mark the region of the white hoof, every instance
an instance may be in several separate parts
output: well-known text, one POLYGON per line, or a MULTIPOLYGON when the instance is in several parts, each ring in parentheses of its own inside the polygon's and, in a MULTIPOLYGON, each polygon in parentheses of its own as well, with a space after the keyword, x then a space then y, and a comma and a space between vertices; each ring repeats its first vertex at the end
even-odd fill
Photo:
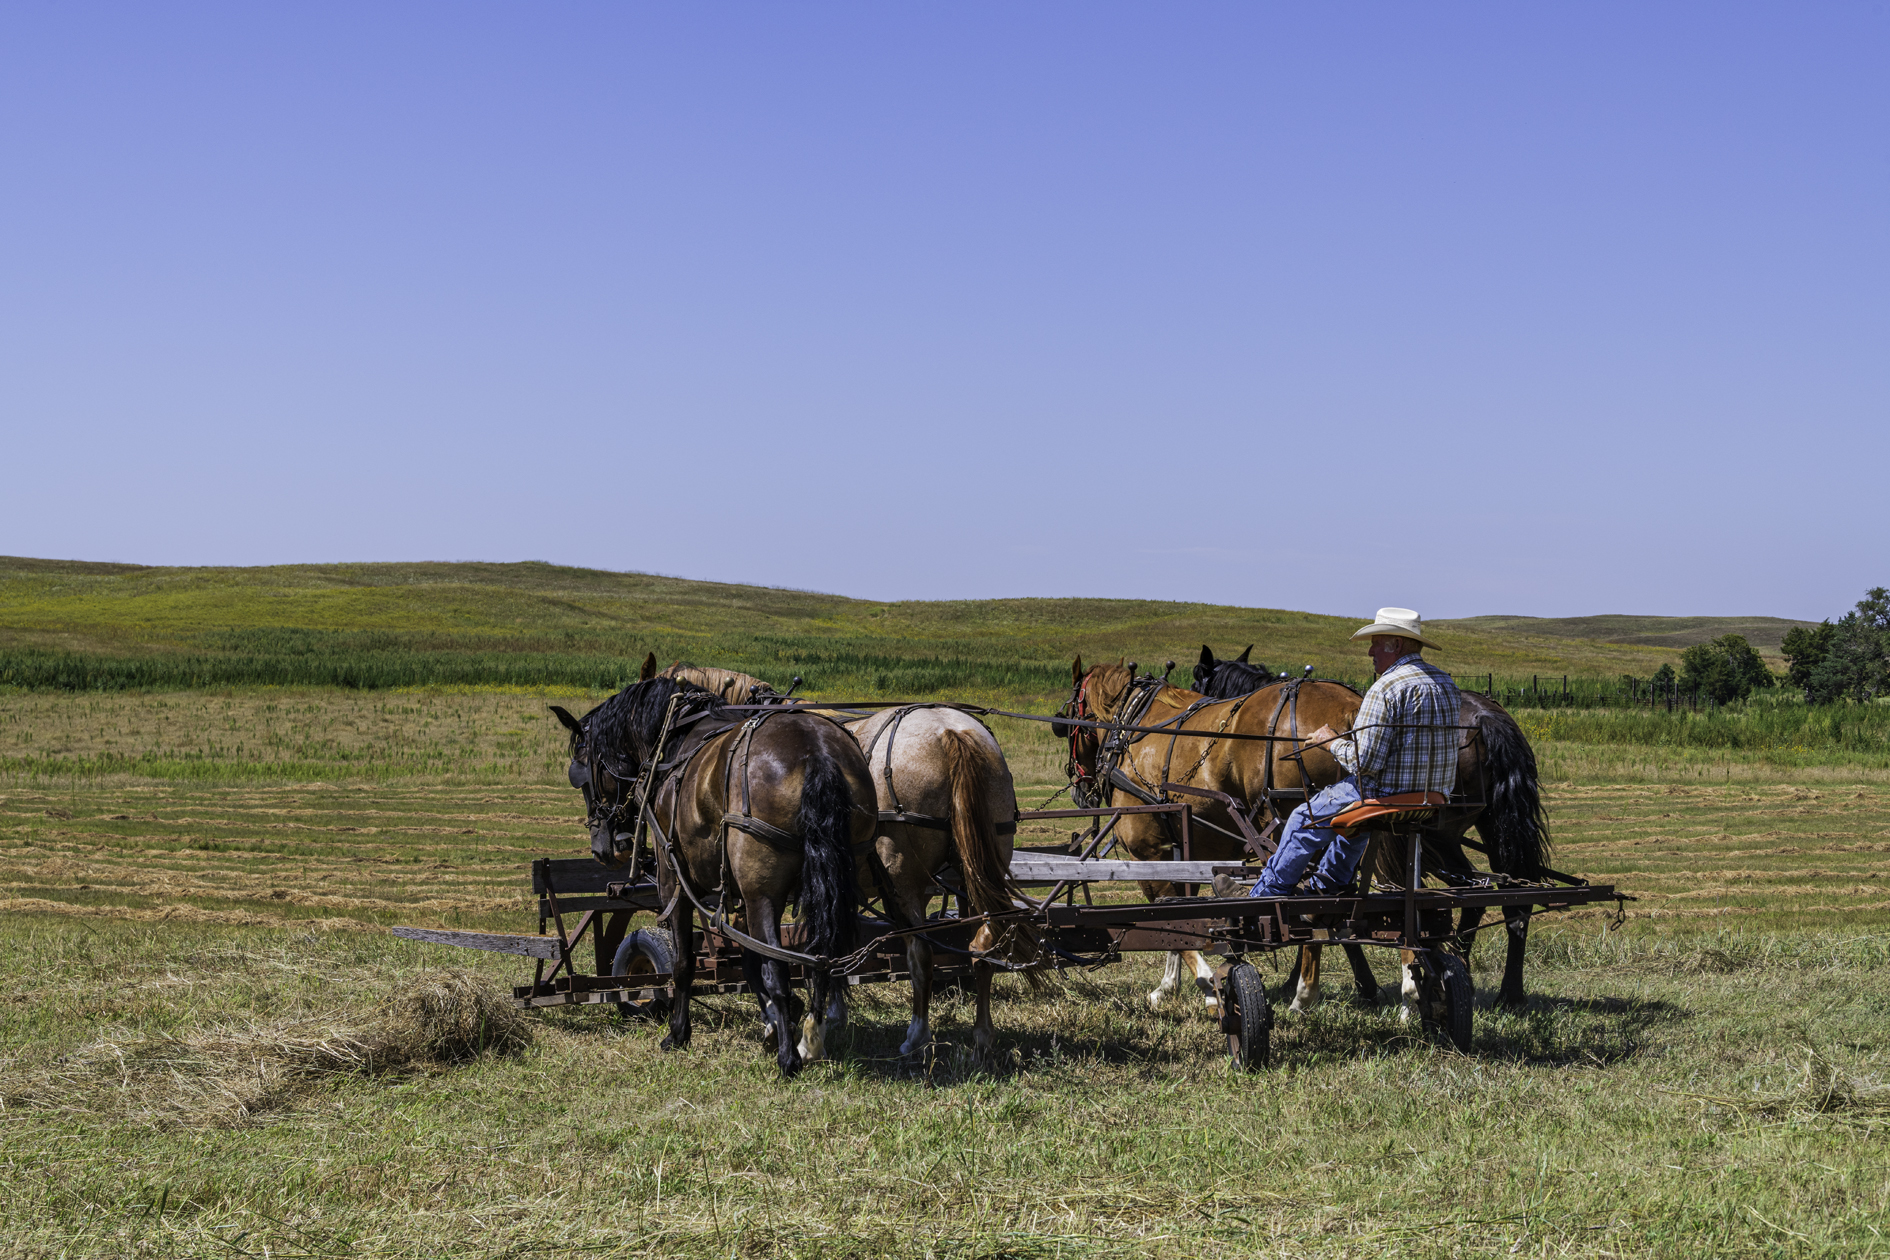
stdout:
POLYGON ((821 1027, 814 1019, 808 1017, 804 1019, 803 1033, 797 1049, 802 1059, 807 1062, 819 1061, 824 1058, 824 1040, 821 1027))
POLYGON ((1158 1008, 1166 995, 1164 991, 1158 988, 1147 995, 1147 1000, 1152 1010, 1158 1008))
POLYGON ((1323 996, 1320 988, 1301 984, 1296 990, 1294 998, 1288 1009, 1292 1014, 1305 1014, 1322 1004, 1323 996))

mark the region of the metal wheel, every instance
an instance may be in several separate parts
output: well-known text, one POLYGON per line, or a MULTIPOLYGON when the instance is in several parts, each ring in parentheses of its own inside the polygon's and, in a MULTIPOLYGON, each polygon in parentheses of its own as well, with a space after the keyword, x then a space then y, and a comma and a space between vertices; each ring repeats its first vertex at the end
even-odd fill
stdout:
MULTIPOLYGON (((670 975, 674 970, 675 951, 672 934, 664 928, 643 928, 629 934, 617 950, 612 967, 612 976, 670 975)), ((620 1013, 627 1018, 661 1019, 668 1015, 670 1003, 667 996, 660 994, 647 1002, 622 1001, 618 1003, 620 1013)))
POLYGON ((1472 1045, 1473 985, 1466 966, 1460 958, 1443 950, 1432 950, 1426 961, 1426 992, 1423 1004, 1425 1031, 1429 1036, 1446 1038, 1458 1051, 1468 1053, 1472 1045))
POLYGON ((1270 1032, 1273 1020, 1271 1006, 1261 976, 1251 964, 1241 961, 1230 967, 1222 988, 1222 1008, 1221 1027, 1226 1034, 1229 1057, 1237 1069, 1254 1072, 1270 1062, 1270 1032))

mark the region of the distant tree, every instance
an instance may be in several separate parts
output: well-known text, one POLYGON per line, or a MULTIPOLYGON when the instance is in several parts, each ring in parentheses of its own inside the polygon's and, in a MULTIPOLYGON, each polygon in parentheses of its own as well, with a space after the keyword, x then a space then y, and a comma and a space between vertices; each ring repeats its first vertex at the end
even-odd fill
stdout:
POLYGON ((1832 626, 1829 647, 1809 675, 1806 698, 1823 704, 1846 698, 1860 703, 1890 693, 1890 588, 1871 588, 1852 610, 1832 626))
POLYGON ((1664 663, 1649 680, 1651 688, 1656 696, 1664 696, 1672 692, 1676 685, 1677 675, 1671 663, 1664 663))
POLYGON ((1721 704, 1746 698, 1755 690, 1773 686, 1774 677, 1745 638, 1736 634, 1728 634, 1684 650, 1679 682, 1681 690, 1721 704))
POLYGON ((1781 651, 1788 663, 1787 681, 1795 687, 1809 688, 1813 674, 1829 653, 1837 627, 1827 620, 1814 627, 1797 626, 1788 631, 1784 637, 1781 651))

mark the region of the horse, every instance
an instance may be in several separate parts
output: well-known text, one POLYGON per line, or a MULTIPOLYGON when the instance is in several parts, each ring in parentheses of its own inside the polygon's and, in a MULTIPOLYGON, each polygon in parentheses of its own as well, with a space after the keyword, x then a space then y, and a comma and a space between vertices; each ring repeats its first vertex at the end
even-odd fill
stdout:
MULTIPOLYGON (((1348 730, 1360 704, 1359 694, 1344 685, 1320 680, 1285 682, 1226 702, 1167 684, 1161 677, 1136 677, 1132 666, 1102 665, 1086 670, 1079 655, 1072 664, 1072 694, 1057 716, 1124 726, 1164 727, 1163 734, 1142 734, 1055 722, 1052 733, 1070 741, 1069 773, 1073 799, 1084 809, 1108 804, 1119 790, 1142 804, 1173 799, 1163 782, 1212 790, 1239 802, 1251 825, 1262 827, 1272 820, 1274 794, 1301 794, 1308 780, 1337 779, 1337 763, 1322 749, 1303 749, 1296 737, 1323 724, 1348 730), (1224 733, 1289 737, 1278 741, 1217 738, 1224 733)), ((1193 807, 1192 857, 1214 861, 1239 861, 1248 851, 1228 805, 1219 799, 1187 797, 1193 807)), ((1164 815, 1122 815, 1114 830, 1120 844, 1137 860, 1162 860, 1174 842, 1164 815)), ((1161 983, 1146 996, 1153 1007, 1178 989, 1183 967, 1189 965, 1210 1009, 1214 1007, 1212 970, 1197 951, 1171 951, 1161 983)), ((1138 881, 1143 894, 1151 901, 1176 891, 1172 882, 1138 881)))
MULTIPOLYGON (((858 719, 848 712, 818 711, 844 724, 870 762, 878 809, 870 863, 856 874, 861 888, 877 891, 889 920, 904 930, 922 925, 942 872, 955 863, 969 906, 978 914, 1003 916, 1014 909, 1010 894, 1009 869, 1017 806, 1012 776, 996 738, 978 719, 949 706, 909 704, 858 719)), ((989 1003, 996 966, 988 952, 994 948, 1006 964, 1034 962, 1038 945, 1028 926, 1015 925, 998 932, 982 926, 972 942, 975 1000, 974 1051, 981 1060, 990 1060, 997 1046, 989 1003)), ((915 933, 904 938, 912 993, 911 1017, 900 1055, 917 1058, 931 1041, 929 1010, 933 981, 934 945, 924 934, 915 933)), ((693 682, 738 703, 771 704, 785 699, 766 681, 736 671, 676 663, 658 675, 693 682)), ((645 661, 645 674, 654 674, 654 654, 645 661)))
POLYGON ((807 1060, 824 1058, 832 975, 821 967, 808 967, 809 1002, 798 1046, 793 1035, 785 963, 768 952, 782 950, 781 915, 788 902, 798 902, 807 953, 833 959, 853 949, 858 891, 855 855, 872 844, 872 813, 856 804, 873 796, 870 771, 858 745, 835 722, 791 710, 749 718, 723 713, 719 698, 678 680, 651 678, 628 686, 580 719, 552 708, 570 733, 570 780, 585 796, 593 854, 608 867, 626 860, 618 838, 636 827, 633 787, 653 757, 662 756, 650 783, 647 817, 667 842, 656 846, 658 889, 674 944, 674 993, 664 1050, 681 1050, 690 1042, 689 998, 695 970, 694 907, 710 902, 719 923, 739 904, 732 928, 759 939, 762 949, 744 948, 744 975, 758 1002, 782 1074, 791 1078, 807 1060))
MULTIPOLYGON (((1494 873, 1525 879, 1542 878, 1551 840, 1533 751, 1516 721, 1495 700, 1467 690, 1461 693, 1460 725, 1478 730, 1480 737, 1461 742, 1454 799, 1423 834, 1425 864, 1448 879, 1474 875, 1474 869, 1464 851, 1464 834, 1474 825, 1494 873)), ((1268 675, 1243 660, 1217 661, 1205 644, 1195 677, 1203 693, 1227 700, 1269 685, 1268 675)), ((1523 971, 1530 914, 1527 906, 1504 911, 1508 946, 1497 1004, 1514 1009, 1527 1005, 1523 971)), ((1294 1010, 1318 1001, 1318 950, 1310 947, 1303 956, 1294 1010)), ((1362 999, 1376 1001, 1377 987, 1360 947, 1349 944, 1346 949, 1362 999)), ((1368 874, 1386 884, 1400 883, 1400 857, 1381 844, 1373 849, 1377 862, 1368 874)), ((1483 907, 1466 908, 1457 931, 1458 946, 1466 956, 1483 917, 1483 907)))
MULTIPOLYGON (((884 882, 877 885, 889 918, 903 928, 922 926, 940 875, 955 862, 960 884, 973 912, 1006 916, 1014 910, 1009 873, 1018 808, 1010 769, 994 736, 979 720, 951 706, 918 704, 893 708, 847 724, 872 766, 879 807, 874 840, 884 882)), ((1036 962, 1039 944, 1031 927, 1020 923, 995 929, 988 921, 971 943, 976 1007, 973 1048, 980 1059, 988 1061, 997 1047, 989 1007, 996 957, 1019 967, 1036 962)), ((906 936, 907 966, 912 985, 912 1016, 901 1054, 917 1056, 930 1040, 929 1013, 935 947, 924 934, 906 936)))

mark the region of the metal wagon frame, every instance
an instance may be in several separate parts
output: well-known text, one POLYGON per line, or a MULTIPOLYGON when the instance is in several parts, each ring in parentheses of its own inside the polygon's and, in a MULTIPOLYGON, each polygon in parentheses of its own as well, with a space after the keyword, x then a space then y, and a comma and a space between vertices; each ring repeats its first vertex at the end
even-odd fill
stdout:
MULTIPOLYGON (((1308 945, 1360 945, 1399 950, 1413 964, 1425 1030, 1469 1050, 1473 995, 1466 968, 1452 951, 1454 911, 1475 907, 1553 911, 1631 898, 1613 888, 1553 872, 1550 881, 1524 882, 1495 876, 1447 888, 1423 888, 1422 828, 1404 827, 1379 833, 1406 847, 1408 886, 1341 896, 1178 896, 1151 903, 1096 902, 1092 889, 1099 883, 1157 881, 1193 886, 1254 871, 1244 863, 1194 861, 1190 852, 1194 808, 1185 801, 1018 812, 1018 822, 1092 819, 1073 845, 1016 847, 1011 873, 1020 890, 1049 888, 1042 896, 1018 898, 1016 915, 1035 924, 1054 968, 1101 966, 1127 953, 1193 950, 1222 957, 1213 982, 1230 1059, 1239 1069, 1256 1070, 1270 1062, 1271 1005, 1263 980, 1246 955, 1308 945), (1097 855, 1121 818, 1136 814, 1176 814, 1179 836, 1173 861, 1116 860, 1097 855)), ((537 935, 396 927, 393 934, 411 940, 513 954, 535 960, 533 978, 512 991, 521 1009, 610 1003, 629 1014, 658 1014, 675 994, 660 940, 629 929, 634 916, 665 909, 649 870, 628 881, 591 858, 535 860, 530 873, 540 909, 537 935)), ((970 972, 972 937, 985 918, 967 914, 962 897, 946 884, 946 907, 913 930, 864 916, 858 922, 860 946, 836 972, 852 985, 906 980, 904 936, 921 930, 935 947, 935 979, 949 981, 970 972)), ((692 996, 746 992, 740 945, 689 908, 691 946, 698 957, 692 996)), ((799 924, 782 924, 782 944, 789 952, 805 944, 799 924)), ((1234 812, 1257 856, 1261 843, 1238 810, 1234 812)), ((791 982, 804 982, 806 964, 789 963, 791 982)), ((1162 787, 1197 795, 1215 794, 1166 782, 1162 787)))

